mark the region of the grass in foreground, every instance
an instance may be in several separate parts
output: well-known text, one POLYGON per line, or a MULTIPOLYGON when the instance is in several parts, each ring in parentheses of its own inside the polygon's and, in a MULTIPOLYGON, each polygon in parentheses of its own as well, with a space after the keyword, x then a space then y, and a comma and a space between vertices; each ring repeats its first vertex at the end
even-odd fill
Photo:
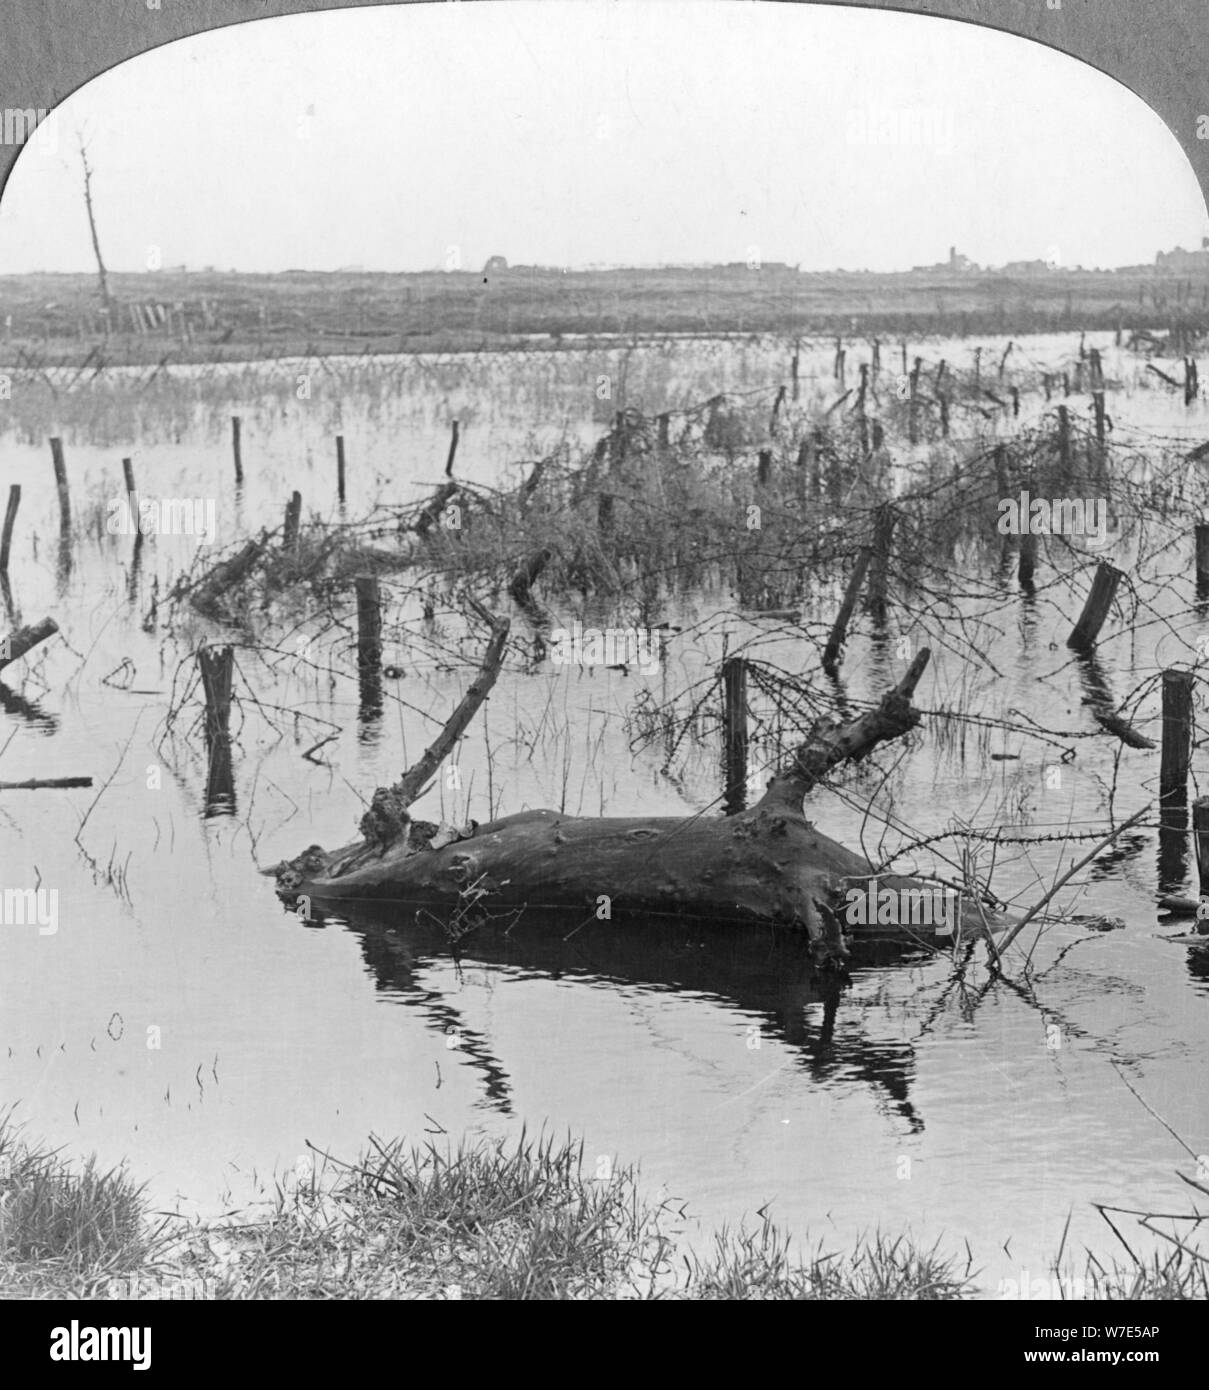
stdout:
MULTIPOLYGON (((361 1161, 281 1181, 264 1217, 204 1225, 182 1223, 176 1232, 150 1227, 142 1193, 121 1170, 101 1174, 91 1162, 74 1174, 55 1154, 30 1149, 6 1120, 0 1120, 0 1297, 195 1297, 249 1299, 440 1299, 959 1300, 978 1296, 969 1258, 963 1264, 904 1236, 872 1235, 848 1253, 814 1251, 804 1259, 792 1253, 790 1238, 766 1219, 758 1229, 721 1230, 707 1256, 682 1253, 683 1211, 640 1198, 634 1169, 616 1169, 607 1180, 584 1177, 582 1145, 524 1136, 512 1145, 482 1140, 447 1149, 375 1142, 361 1161)), ((1088 1296, 1123 1299, 1205 1298, 1205 1261, 1178 1252, 1170 1260, 1127 1270, 1101 1271, 1088 1296)))
POLYGON ((142 1267, 152 1255, 158 1238, 148 1227, 143 1191, 122 1169, 101 1172, 91 1158, 75 1172, 52 1151, 28 1146, 8 1116, 0 1116, 0 1292, 9 1297, 48 1297, 80 1292, 109 1277, 142 1267))

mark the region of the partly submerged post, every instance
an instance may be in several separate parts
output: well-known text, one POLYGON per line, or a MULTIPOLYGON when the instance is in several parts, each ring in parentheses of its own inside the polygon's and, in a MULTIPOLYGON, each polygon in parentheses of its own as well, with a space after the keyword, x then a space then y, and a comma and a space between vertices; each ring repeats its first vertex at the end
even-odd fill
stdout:
POLYGON ((244 479, 242 463, 241 444, 241 417, 232 415, 232 444, 236 486, 241 487, 244 479))
POLYGON ((922 365, 921 357, 916 357, 909 378, 909 440, 913 444, 918 442, 918 427, 917 418, 919 377, 922 365))
POLYGON ((1102 560, 1097 567, 1091 588, 1081 615, 1068 640, 1068 646, 1078 649, 1085 649, 1094 645, 1111 608, 1123 572, 1102 560))
POLYGON ((208 740, 229 736, 229 723, 232 693, 234 652, 230 644, 218 647, 204 646, 199 649, 197 655, 205 700, 205 729, 208 740))
POLYGON ((1102 461, 1105 453, 1106 433, 1105 385, 1100 351, 1093 349, 1090 353, 1091 381, 1095 420, 1098 459, 1102 461))
POLYGON ((1200 797, 1192 802, 1192 814, 1195 848, 1198 872, 1200 898, 1209 898, 1209 797, 1200 797))
POLYGON ((1167 670, 1162 673, 1162 735, 1160 777, 1160 809, 1164 818, 1182 815, 1186 807, 1187 784, 1191 760, 1193 717, 1193 674, 1189 671, 1167 670))
MULTIPOLYGON (((136 492, 135 480, 131 458, 122 458, 123 475, 128 499, 136 492)), ((136 533, 138 533, 137 516, 134 516, 136 533)))
MULTIPOLYGON (((787 389, 783 383, 778 389, 772 409, 769 427, 769 437, 776 439, 780 410, 786 398, 787 389)), ((862 376, 866 370, 862 366, 862 376)))
POLYGON ((10 487, 8 501, 0 541, 0 576, 7 575, 9 564, 12 536, 21 497, 21 486, 13 483, 10 487))
POLYGON ((355 581, 358 631, 358 665, 361 709, 364 716, 371 716, 379 712, 381 704, 381 611, 379 581, 376 576, 358 576, 355 581))
POLYGON ((873 559, 867 601, 868 610, 879 623, 884 622, 886 615, 890 553, 897 516, 891 503, 882 503, 875 515, 872 547, 873 559))
POLYGON ((296 550, 299 540, 301 514, 302 508, 302 497, 300 491, 294 490, 285 509, 283 527, 283 550, 296 550))
POLYGON ((445 471, 445 476, 451 478, 453 474, 453 469, 459 442, 460 430, 459 421, 455 419, 451 423, 451 436, 445 471))
POLYGON ((768 449, 761 449, 758 454, 758 482, 760 486, 767 486, 771 478, 773 452, 768 449))
POLYGON ((1202 598, 1209 594, 1209 523, 1202 522, 1195 525, 1196 584, 1198 596, 1202 598))
POLYGON ((993 455, 995 469, 996 487, 999 500, 1005 500, 1009 484, 1006 445, 1000 443, 995 445, 993 455))
POLYGON ((60 528, 61 536, 69 535, 71 528, 71 506, 62 439, 53 436, 50 440, 53 467, 58 495, 60 514, 60 528))
POLYGON ((208 759, 205 811, 207 816, 231 814, 235 809, 232 749, 229 730, 234 656, 233 647, 225 645, 220 647, 203 646, 198 651, 198 661, 205 699, 205 735, 208 759))
POLYGON ((346 471, 345 444, 343 435, 336 435, 337 481, 338 502, 343 505, 346 499, 346 471))
POLYGON ((747 661, 740 657, 731 657, 724 662, 722 671, 725 785, 724 810, 730 816, 742 810, 746 807, 748 742, 747 697, 747 661))
POLYGON ((822 665, 827 675, 834 676, 842 648, 846 639, 848 624, 855 609, 856 604, 872 555, 871 547, 866 546, 859 552, 848 582, 841 605, 823 654, 822 665))
POLYGON ((1070 433, 1070 420, 1068 407, 1061 405, 1057 409, 1058 423, 1058 444, 1060 460, 1063 468, 1068 469, 1071 462, 1070 433))

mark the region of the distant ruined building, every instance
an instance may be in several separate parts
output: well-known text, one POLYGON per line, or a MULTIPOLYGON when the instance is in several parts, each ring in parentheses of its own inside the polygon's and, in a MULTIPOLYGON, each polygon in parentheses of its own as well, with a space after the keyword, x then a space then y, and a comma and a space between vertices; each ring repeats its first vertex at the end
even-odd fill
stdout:
POLYGON ((1194 271, 1209 271, 1209 237, 1203 237, 1201 249, 1192 251, 1186 251, 1181 247, 1177 247, 1168 253, 1158 252, 1156 258, 1156 267, 1161 270, 1167 270, 1179 272, 1194 271))
POLYGON ((947 261, 925 266, 916 266, 912 268, 914 273, 936 273, 940 272, 963 273, 978 272, 982 268, 964 255, 958 253, 955 246, 951 246, 949 250, 949 257, 947 261))
POLYGON ((505 257, 500 255, 494 255, 489 257, 484 267, 484 274, 503 272, 508 270, 508 263, 505 257))

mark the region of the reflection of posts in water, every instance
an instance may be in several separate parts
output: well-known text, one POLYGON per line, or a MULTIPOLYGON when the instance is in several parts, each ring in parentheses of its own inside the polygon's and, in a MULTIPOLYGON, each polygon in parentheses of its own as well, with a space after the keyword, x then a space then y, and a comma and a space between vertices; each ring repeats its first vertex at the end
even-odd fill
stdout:
POLYGON ((59 631, 57 622, 48 617, 36 623, 25 626, 0 638, 0 669, 19 660, 35 647, 59 631))
POLYGON ((1077 667, 1086 695, 1086 702, 1096 720, 1104 729, 1120 738, 1128 747, 1140 749, 1154 749, 1155 743, 1139 734, 1115 709, 1115 700, 1097 656, 1094 647, 1076 648, 1077 667))
POLYGON ((58 545, 56 569, 56 593, 59 598, 66 595, 73 567, 72 547, 70 535, 65 534, 60 536, 58 545))
POLYGON ((0 708, 4 713, 16 716, 40 731, 47 734, 56 733, 59 727, 58 717, 45 712, 36 702, 27 699, 0 681, 0 708))
POLYGON ((139 582, 141 571, 144 538, 141 530, 136 532, 134 540, 127 589, 128 602, 133 604, 137 598, 139 582))
POLYGON ((229 730, 233 669, 233 650, 229 645, 217 648, 205 647, 198 650, 198 660, 205 698, 205 738, 208 760, 205 812, 207 817, 235 813, 235 800, 232 751, 229 730))
MULTIPOLYGON (((795 931, 700 922, 671 916, 595 923, 566 943, 566 914, 528 910, 521 917, 475 929, 457 946, 463 963, 477 962, 569 982, 579 976, 596 992, 604 979, 664 994, 671 988, 744 1016, 737 1025, 736 1046, 783 1043, 806 1076, 823 1085, 835 1077, 865 1081, 915 1133, 924 1127, 910 1097, 915 1061, 913 1046, 895 1038, 867 1038, 862 1018, 841 1011, 847 983, 816 970, 804 935, 795 931)), ((483 1077, 486 1104, 507 1113, 511 1089, 507 1057, 495 1054, 488 1040, 461 1026, 453 1009, 434 988, 433 962, 451 959, 449 938, 436 917, 393 906, 388 915, 340 905, 340 917, 356 935, 380 989, 414 1006, 451 1051, 483 1077), (457 1050, 451 1044, 451 1026, 456 1030, 457 1050)), ((316 909, 311 924, 322 924, 322 911, 316 909)))
POLYGON ((380 718, 382 708, 381 663, 382 648, 381 633, 381 612, 379 582, 375 576, 360 576, 355 579, 357 605, 360 718, 367 723, 380 718))

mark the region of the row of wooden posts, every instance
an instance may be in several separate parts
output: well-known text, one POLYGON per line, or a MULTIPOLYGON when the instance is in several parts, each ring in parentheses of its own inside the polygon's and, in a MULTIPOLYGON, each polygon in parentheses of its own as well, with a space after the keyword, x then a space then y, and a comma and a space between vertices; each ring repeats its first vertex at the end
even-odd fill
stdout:
MULTIPOLYGON (((53 436, 49 441, 59 506, 61 539, 69 540, 72 524, 72 510, 63 440, 53 436)), ((0 576, 8 573, 12 539, 22 494, 21 484, 11 484, 0 536, 0 576)), ((301 514, 301 496, 295 491, 286 507, 285 533, 287 546, 298 539, 301 514)), ((232 419, 232 439, 236 486, 243 486, 241 418, 235 415, 232 419)), ((338 501, 343 505, 346 499, 346 466, 345 443, 343 435, 337 435, 335 442, 336 448, 338 501)), ((132 458, 125 457, 121 460, 127 495, 135 493, 136 489, 132 458)))
MULTIPOLYGON (((1188 826, 1188 788, 1191 770, 1194 731, 1193 700, 1194 677, 1191 671, 1166 670, 1161 675, 1162 729, 1159 776, 1160 847, 1164 862, 1175 866, 1170 875, 1177 881, 1182 877, 1181 863, 1188 826)), ((749 782, 748 661, 741 656, 724 659, 721 671, 724 780, 723 811, 730 816, 746 808, 749 782)), ((1209 898, 1209 796, 1192 801, 1192 822, 1201 895, 1209 898)))

